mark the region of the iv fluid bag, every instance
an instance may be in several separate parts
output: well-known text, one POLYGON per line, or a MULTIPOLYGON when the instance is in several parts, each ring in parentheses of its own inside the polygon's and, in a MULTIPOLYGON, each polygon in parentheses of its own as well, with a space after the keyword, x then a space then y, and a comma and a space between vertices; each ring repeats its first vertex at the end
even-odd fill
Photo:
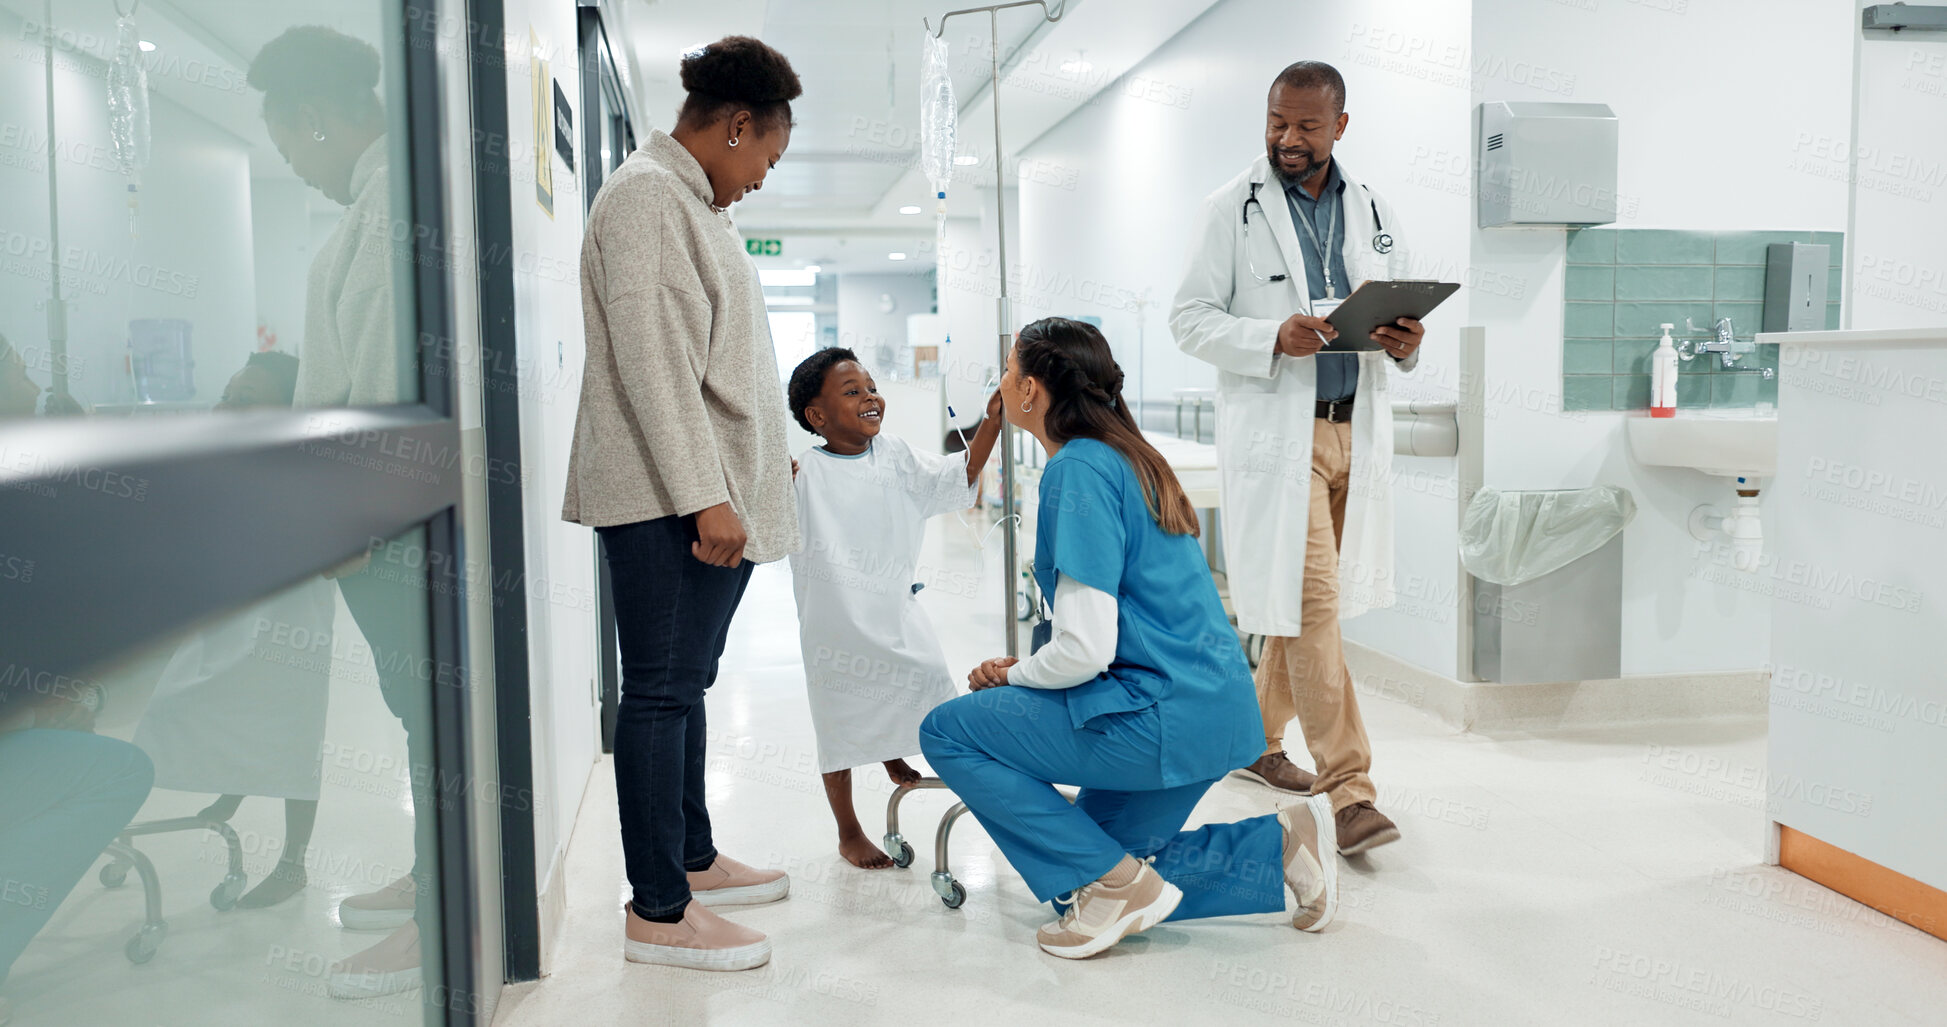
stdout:
POLYGON ((949 70, 948 45, 942 40, 926 35, 923 42, 923 54, 920 113, 920 158, 922 170, 937 195, 945 193, 952 170, 956 139, 957 110, 949 70))
POLYGON ((115 56, 107 75, 111 143, 119 168, 124 175, 132 178, 138 176, 148 163, 151 143, 148 88, 145 69, 140 61, 139 33, 133 19, 123 18, 118 22, 118 36, 115 56))
POLYGON ((936 288, 943 288, 947 269, 946 246, 946 206, 945 193, 952 172, 956 141, 957 111, 950 74, 948 45, 929 34, 924 36, 920 112, 920 165, 937 196, 935 253, 936 265, 936 288))

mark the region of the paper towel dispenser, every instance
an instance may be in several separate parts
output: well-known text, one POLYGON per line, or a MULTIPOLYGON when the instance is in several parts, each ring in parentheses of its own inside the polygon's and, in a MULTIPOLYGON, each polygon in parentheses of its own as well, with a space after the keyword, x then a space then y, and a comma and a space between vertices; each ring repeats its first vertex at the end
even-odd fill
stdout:
POLYGON ((1480 104, 1477 149, 1478 186, 1478 223, 1480 227, 1543 225, 1585 226, 1615 222, 1617 210, 1618 120, 1608 105, 1592 103, 1495 101, 1480 104))

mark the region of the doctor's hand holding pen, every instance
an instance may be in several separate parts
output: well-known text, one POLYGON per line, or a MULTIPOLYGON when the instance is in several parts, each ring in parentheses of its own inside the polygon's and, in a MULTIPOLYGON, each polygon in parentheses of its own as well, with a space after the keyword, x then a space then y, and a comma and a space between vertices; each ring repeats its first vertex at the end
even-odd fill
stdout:
POLYGON ((1297 357, 1311 356, 1317 353, 1338 335, 1337 329, 1324 319, 1300 313, 1291 315, 1279 327, 1276 342, 1276 352, 1282 355, 1297 357))
POLYGON ((969 685, 971 690, 976 691, 1008 685, 1006 670, 1020 661, 1013 657, 1000 657, 984 661, 975 667, 969 674, 969 685))

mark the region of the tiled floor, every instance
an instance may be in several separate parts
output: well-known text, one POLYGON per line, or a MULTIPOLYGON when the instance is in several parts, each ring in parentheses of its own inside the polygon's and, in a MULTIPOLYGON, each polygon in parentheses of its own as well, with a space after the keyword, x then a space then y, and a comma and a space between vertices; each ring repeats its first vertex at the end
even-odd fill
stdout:
MULTIPOLYGON (((789 868, 795 883, 788 901, 731 915, 773 936, 775 959, 757 972, 718 974, 625 964, 621 957, 622 868, 610 767, 598 766, 568 854, 567 922, 550 953, 551 976, 507 991, 497 1021, 505 1027, 634 1023, 731 1024, 900 1022, 1453 1024, 1940 1023, 1947 945, 1762 862, 1763 794, 1740 769, 1764 763, 1763 722, 1699 723, 1542 738, 1459 735, 1407 707, 1367 700, 1382 805, 1403 827, 1404 840, 1345 865, 1339 922, 1321 935, 1300 934, 1277 915, 1164 926, 1088 962, 1064 962, 1037 951, 1032 932, 1047 917, 969 817, 954 832, 954 870, 971 892, 962 910, 945 910, 929 888, 930 850, 909 870, 861 872, 840 861, 817 778, 786 569, 769 566, 756 574, 714 695, 711 802, 720 848, 750 862, 789 868)), ((998 598, 927 592, 956 668, 999 650, 998 598)), ((1211 791, 1196 818, 1233 819, 1271 809, 1270 792, 1232 780, 1211 791)), ((934 792, 912 801, 907 837, 926 837, 947 796, 934 792)), ((890 787, 877 769, 865 773, 859 803, 870 828, 890 787)), ((977 568, 971 545, 934 546, 943 567, 977 568)), ((997 556, 988 554, 986 577, 998 577, 997 556)))

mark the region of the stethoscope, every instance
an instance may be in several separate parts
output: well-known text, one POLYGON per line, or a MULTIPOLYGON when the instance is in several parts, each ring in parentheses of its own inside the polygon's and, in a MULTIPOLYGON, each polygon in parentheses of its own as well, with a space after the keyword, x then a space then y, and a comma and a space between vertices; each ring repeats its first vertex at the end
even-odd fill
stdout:
MULTIPOLYGON (((1252 204, 1258 205, 1260 214, 1264 216, 1264 209, 1256 194, 1264 183, 1254 180, 1250 185, 1250 191, 1242 207, 1243 241, 1249 272, 1257 281, 1271 283, 1287 280, 1288 275, 1281 273, 1267 277, 1259 273, 1255 267, 1254 258, 1249 241, 1249 209, 1252 204)), ((1383 222, 1377 209, 1376 199, 1364 185, 1360 186, 1367 192, 1376 230, 1371 242, 1374 252, 1381 255, 1387 254, 1394 248, 1394 239, 1383 229, 1383 222)))

